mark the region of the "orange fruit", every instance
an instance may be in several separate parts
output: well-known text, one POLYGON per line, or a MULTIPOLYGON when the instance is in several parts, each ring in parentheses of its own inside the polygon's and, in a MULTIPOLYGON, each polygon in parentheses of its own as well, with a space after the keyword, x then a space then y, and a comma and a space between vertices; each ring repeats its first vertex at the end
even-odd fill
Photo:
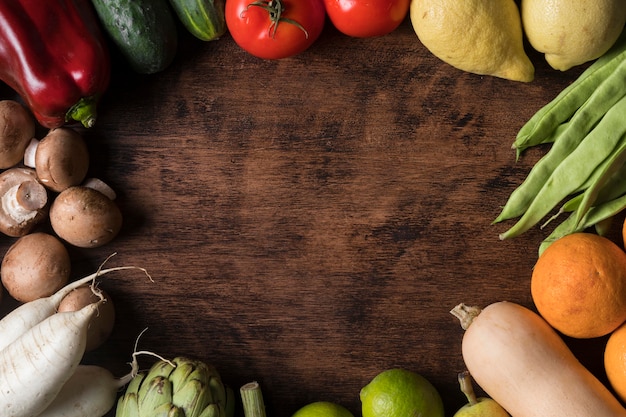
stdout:
POLYGON ((604 367, 610 384, 617 395, 624 401, 626 401, 626 325, 623 324, 610 335, 606 344, 604 354, 604 367))
POLYGON ((607 335, 626 321, 626 253, 609 239, 595 234, 581 232, 568 235, 555 241, 544 251, 535 264, 531 279, 531 294, 537 310, 551 326, 565 335, 577 338, 592 338, 607 335))
POLYGON ((623 239, 622 243, 626 248, 626 217, 623 223, 622 230, 622 239, 623 239))

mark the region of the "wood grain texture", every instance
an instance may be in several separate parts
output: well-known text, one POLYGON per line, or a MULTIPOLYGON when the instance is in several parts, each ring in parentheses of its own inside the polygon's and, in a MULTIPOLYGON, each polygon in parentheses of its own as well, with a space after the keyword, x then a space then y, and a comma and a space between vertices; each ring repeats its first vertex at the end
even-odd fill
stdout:
MULTIPOLYGON (((208 44, 184 36, 176 62, 163 73, 143 77, 132 73, 117 61, 112 85, 102 102, 97 127, 85 132, 92 156, 91 175, 101 177, 116 189, 125 220, 121 235, 108 246, 92 250, 71 249, 75 277, 92 272, 109 253, 118 253, 108 265, 136 265, 148 268, 155 282, 136 272, 115 273, 100 284, 112 295, 118 314, 114 333, 105 345, 85 358, 120 375, 126 372, 136 337, 147 327, 138 347, 166 356, 189 355, 214 363, 227 383, 236 388, 255 379, 261 383, 270 417, 287 417, 304 404, 318 400, 336 401, 360 415, 359 389, 377 374, 390 367, 403 367, 427 376, 441 392, 449 417, 464 403, 455 375, 464 369, 460 348, 462 329, 448 311, 459 302, 482 305, 505 299, 532 307, 528 281, 544 231, 535 229, 511 241, 500 242, 497 235, 509 225, 491 225, 511 191, 519 184, 544 150, 532 148, 517 164, 511 144, 520 126, 581 72, 579 68, 563 74, 548 68, 540 55, 530 54, 537 69, 535 82, 525 84, 460 72, 435 58, 420 44, 408 20, 394 33, 378 39, 348 39, 328 25, 319 41, 304 54, 280 61, 261 61, 240 50, 229 36, 208 44)), ((598 342, 576 350, 583 360, 598 365, 598 342)), ((142 357, 142 365, 149 366, 153 359, 142 357)), ((4 311, 11 307, 10 299, 3 301, 4 311)), ((13 240, 1 240, 5 249, 13 240)))

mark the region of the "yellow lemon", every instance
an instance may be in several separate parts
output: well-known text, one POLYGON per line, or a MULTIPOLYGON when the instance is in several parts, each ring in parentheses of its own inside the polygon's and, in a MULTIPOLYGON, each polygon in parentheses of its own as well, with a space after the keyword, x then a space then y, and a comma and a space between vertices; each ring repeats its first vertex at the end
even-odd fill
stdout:
POLYGON ((615 42, 624 28, 626 20, 626 2, 622 0, 522 0, 521 7, 521 12, 523 27, 529 42, 534 49, 545 54, 545 58, 549 65, 555 69, 563 71, 597 58, 604 54, 615 42))
POLYGON ((427 49, 441 60, 461 70, 477 74, 494 76, 515 81, 530 82, 534 77, 534 67, 524 50, 522 24, 519 10, 514 0, 411 0, 410 19, 418 38, 427 49))
POLYGON ((394 368, 381 372, 360 391, 360 399, 362 403, 362 417, 411 417, 415 416, 444 417, 444 410, 442 400, 438 392, 432 384, 422 376, 414 372, 398 368, 394 368))
POLYGON ((351 412, 341 405, 332 402, 324 401, 318 401, 306 405, 299 409, 292 417, 354 417, 351 412))

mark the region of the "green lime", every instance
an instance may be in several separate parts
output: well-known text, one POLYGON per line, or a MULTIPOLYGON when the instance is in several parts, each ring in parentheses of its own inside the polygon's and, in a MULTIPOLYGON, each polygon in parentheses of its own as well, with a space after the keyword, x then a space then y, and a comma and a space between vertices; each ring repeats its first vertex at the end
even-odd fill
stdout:
POLYGON ((317 402, 314 402, 304 406, 294 413, 292 417, 354 417, 353 414, 344 407, 335 403, 324 401, 317 402))
POLYGON ((419 374, 403 369, 390 369, 380 373, 360 391, 360 397, 362 404, 362 417, 412 417, 416 416, 431 417, 444 417, 443 403, 440 395, 436 389, 429 381, 419 374))

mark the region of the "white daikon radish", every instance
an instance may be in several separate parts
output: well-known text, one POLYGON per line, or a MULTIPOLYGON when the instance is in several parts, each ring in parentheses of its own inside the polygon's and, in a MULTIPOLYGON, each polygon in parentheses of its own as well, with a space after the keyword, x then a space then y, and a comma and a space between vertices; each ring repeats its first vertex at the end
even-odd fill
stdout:
POLYGON ((84 354, 85 350, 88 324, 98 308, 99 302, 89 305, 78 311, 54 314, 33 327, 0 352, 0 416, 5 417, 36 417, 51 404, 64 385, 74 373, 84 354))

